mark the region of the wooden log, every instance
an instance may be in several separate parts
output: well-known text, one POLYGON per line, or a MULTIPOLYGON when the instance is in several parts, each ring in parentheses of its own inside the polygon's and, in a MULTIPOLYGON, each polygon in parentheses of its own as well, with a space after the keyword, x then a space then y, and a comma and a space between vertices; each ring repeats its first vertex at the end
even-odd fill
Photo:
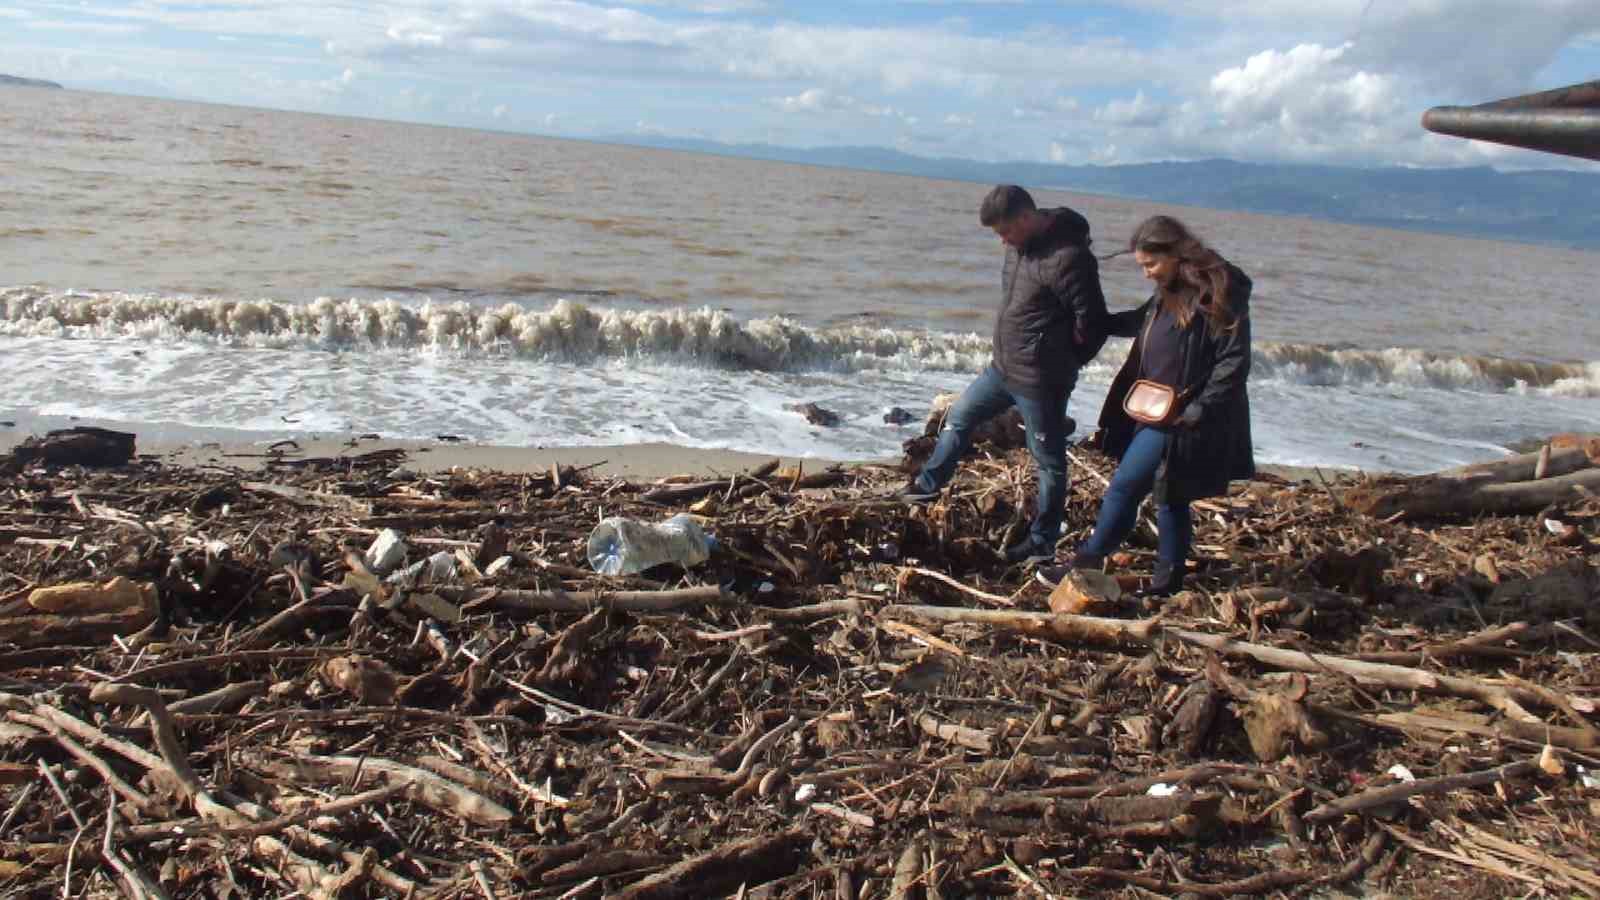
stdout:
POLYGON ((1530 775, 1539 770, 1537 763, 1531 760, 1523 760, 1498 767, 1487 771, 1415 780, 1365 791, 1322 804, 1304 814, 1303 820, 1313 824, 1351 813, 1361 812, 1394 803, 1419 794, 1440 793, 1466 788, 1490 785, 1510 778, 1530 775))
MULTIPOLYGON (((1344 713, 1341 717, 1354 718, 1366 723, 1399 731, 1419 731, 1446 734, 1469 734, 1501 740, 1513 738, 1533 743, 1546 743, 1556 746, 1586 752, 1600 751, 1600 742, 1593 729, 1568 727, 1503 719, 1492 725, 1479 721, 1470 721, 1455 717, 1405 712, 1394 712, 1367 717, 1344 713)), ((1327 713, 1331 710, 1319 706, 1319 711, 1327 713)))
POLYGON ((964 584, 945 574, 917 567, 901 567, 896 578, 896 594, 901 597, 918 594, 932 594, 936 597, 950 597, 956 602, 961 602, 963 597, 971 597, 981 602, 997 606, 1010 607, 1016 605, 1013 598, 985 592, 964 584))
POLYGON ((1343 501, 1357 511, 1376 518, 1422 518, 1463 517, 1482 514, 1519 514, 1536 512, 1552 504, 1582 497, 1585 491, 1600 493, 1600 468, 1592 467, 1545 479, 1471 485, 1460 480, 1427 476, 1393 485, 1374 487, 1361 485, 1346 491, 1343 501))
POLYGON ((248 762, 263 770, 287 777, 301 777, 323 782, 345 782, 359 774, 380 776, 406 785, 405 795, 413 801, 472 823, 491 827, 504 826, 512 820, 514 814, 502 805, 470 789, 427 770, 386 759, 372 757, 299 755, 280 762, 249 754, 248 762))
POLYGON ((882 609, 879 614, 887 618, 939 624, 970 623, 1009 630, 1044 639, 1091 646, 1118 647, 1148 643, 1159 627, 1157 619, 1127 620, 1086 616, 1004 610, 975 610, 962 608, 910 605, 891 605, 882 609))
POLYGON ((155 618, 154 610, 140 607, 117 612, 86 615, 27 615, 0 619, 0 643, 11 643, 24 648, 67 644, 102 643, 114 635, 129 635, 149 625, 155 618))
MULTIPOLYGON (((1158 637, 1170 638, 1209 649, 1226 656, 1243 657, 1284 670, 1346 675, 1366 684, 1472 698, 1504 712, 1511 718, 1543 727, 1521 704, 1545 705, 1548 699, 1537 692, 1411 668, 1243 642, 1227 636, 1160 626, 1159 618, 1132 621, 1045 613, 894 605, 879 611, 884 617, 940 623, 964 623, 979 624, 1043 638, 1092 646, 1118 647, 1152 642, 1158 637)), ((1580 708, 1583 701, 1566 696, 1568 703, 1580 708)))
POLYGON ((987 731, 941 721, 927 712, 917 716, 916 723, 924 732, 930 735, 987 755, 991 754, 993 749, 993 735, 987 731))
POLYGON ((1120 585, 1114 577, 1101 572, 1091 570, 1071 569, 1052 591, 1048 599, 1049 608, 1055 613, 1076 615, 1104 611, 1114 607, 1121 598, 1122 593, 1120 585))
POLYGON ((731 478, 687 484, 671 485, 654 489, 641 495, 639 499, 644 502, 672 505, 694 501, 712 493, 729 490, 733 482, 731 478))
POLYGON ((689 900, 693 898, 720 896, 737 890, 741 884, 755 886, 795 872, 803 860, 812 837, 804 830, 794 829, 771 836, 761 835, 725 844, 706 853, 687 859, 612 894, 613 900, 689 900))
POLYGON ((1435 477, 1471 482, 1475 486, 1536 480, 1541 459, 1545 460, 1543 477, 1560 476, 1596 466, 1597 462, 1579 445, 1556 447, 1547 444, 1539 450, 1488 462, 1472 464, 1435 473, 1435 477))
POLYGON ((812 622, 836 616, 861 615, 865 610, 865 605, 860 599, 848 599, 832 600, 798 607, 784 608, 761 606, 751 606, 750 611, 764 618, 786 622, 812 622))
POLYGON ((906 844, 897 861, 888 896, 889 900, 911 900, 918 895, 917 889, 923 873, 922 839, 913 839, 906 844))
POLYGON ((1455 640, 1414 651, 1387 651, 1358 654, 1350 658, 1363 661, 1413 666, 1423 665, 1428 659, 1443 660, 1460 656, 1519 657, 1532 655, 1529 651, 1503 646, 1507 641, 1524 638, 1531 629, 1527 622, 1513 622, 1455 640))
POLYGON ((1059 870, 1062 875, 1074 877, 1112 880, 1143 888, 1160 896, 1230 897, 1269 894, 1312 881, 1320 877, 1320 872, 1309 870, 1272 870, 1240 880, 1221 883, 1206 883, 1190 879, 1179 882, 1170 882, 1148 875, 1104 867, 1080 867, 1059 870))
POLYGON ((300 505, 332 509, 362 516, 371 516, 373 511, 371 504, 348 496, 308 490, 292 486, 263 482, 245 481, 240 483, 241 488, 247 491, 279 497, 300 505))
POLYGON ((574 612, 583 614, 600 608, 630 612, 658 612, 729 602, 732 598, 716 584, 682 589, 653 591, 589 592, 510 590, 441 586, 433 590, 441 597, 461 604, 464 614, 489 609, 512 613, 574 612))
POLYGON ((1364 662, 1344 657, 1290 650, 1238 641, 1226 636, 1178 629, 1163 629, 1162 635, 1212 650, 1222 655, 1249 658, 1280 669, 1325 674, 1331 672, 1349 676, 1363 683, 1424 692, 1469 697, 1501 710, 1516 719, 1538 721, 1519 705, 1523 702, 1542 703, 1543 699, 1532 692, 1490 684, 1473 679, 1446 675, 1394 665, 1364 662))
POLYGON ((1026 816, 1044 818, 1055 828, 1079 831, 1090 834, 1123 833, 1130 826, 1146 826, 1139 832, 1149 836, 1164 835, 1193 837, 1206 832, 1217 822, 1221 807, 1222 794, 1214 792, 1186 793, 1162 797, 1143 795, 1069 799, 1032 792, 995 793, 980 789, 963 792, 949 804, 952 811, 981 823, 999 817, 1026 816))
POLYGON ((63 615, 80 615, 121 612, 143 608, 154 610, 159 608, 159 593, 155 585, 136 582, 117 575, 104 583, 85 581, 46 586, 33 589, 28 597, 28 605, 40 613, 63 615))

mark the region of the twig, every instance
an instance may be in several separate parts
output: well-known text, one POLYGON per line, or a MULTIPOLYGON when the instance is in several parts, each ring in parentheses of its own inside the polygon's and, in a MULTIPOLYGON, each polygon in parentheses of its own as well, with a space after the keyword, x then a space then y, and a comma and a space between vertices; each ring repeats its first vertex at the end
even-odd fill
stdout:
POLYGON ((1522 760, 1485 771, 1422 779, 1369 790, 1322 804, 1309 811, 1302 817, 1306 822, 1315 823, 1388 805, 1418 794, 1439 793, 1465 788, 1494 784, 1515 777, 1532 774, 1538 770, 1538 764, 1531 760, 1522 760))
POLYGON ((114 797, 107 793, 106 827, 101 849, 101 856, 123 878, 135 900, 154 898, 158 900, 168 900, 168 896, 157 883, 153 882, 139 869, 131 863, 123 859, 120 851, 113 846, 113 836, 117 829, 114 797))

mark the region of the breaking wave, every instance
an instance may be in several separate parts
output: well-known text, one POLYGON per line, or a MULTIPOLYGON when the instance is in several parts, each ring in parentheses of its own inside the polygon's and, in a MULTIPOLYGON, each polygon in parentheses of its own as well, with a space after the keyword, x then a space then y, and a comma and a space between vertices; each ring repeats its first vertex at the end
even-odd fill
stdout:
POLYGON ((1299 384, 1346 387, 1365 385, 1385 385, 1496 393, 1517 393, 1535 390, 1559 396, 1600 397, 1600 363, 1543 363, 1484 356, 1467 356, 1404 348, 1370 349, 1340 348, 1309 344, 1257 342, 1252 361, 1252 379, 1270 378, 1299 384))
MULTIPOLYGON (((975 372, 988 363, 991 348, 989 335, 912 331, 856 326, 815 328, 781 316, 745 321, 715 309, 625 310, 598 308, 563 299, 546 308, 475 305, 464 301, 409 303, 392 300, 322 298, 303 304, 266 300, 201 299, 115 292, 53 292, 34 287, 0 288, 0 334, 17 337, 125 339, 196 342, 219 346, 358 351, 371 348, 497 354, 577 363, 606 358, 652 358, 732 369, 772 372, 885 370, 975 372)), ((1251 380, 1335 387, 1388 386, 1503 393, 1538 392, 1567 397, 1600 397, 1600 363, 1543 363, 1400 348, 1368 349, 1257 341, 1251 380)), ((1084 375, 1090 380, 1108 380, 1125 355, 1129 342, 1113 340, 1084 375)))
POLYGON ((0 289, 0 334, 38 337, 188 340, 253 347, 339 349, 406 348, 486 352, 574 362, 616 357, 655 357, 741 369, 773 371, 904 368, 976 371, 989 359, 989 340, 975 335, 904 332, 866 326, 813 329, 781 316, 745 321, 711 308, 638 311, 594 308, 564 299, 545 309, 532 309, 513 303, 490 307, 463 302, 407 304, 399 301, 320 298, 305 305, 266 300, 195 299, 113 292, 54 293, 34 288, 0 289))

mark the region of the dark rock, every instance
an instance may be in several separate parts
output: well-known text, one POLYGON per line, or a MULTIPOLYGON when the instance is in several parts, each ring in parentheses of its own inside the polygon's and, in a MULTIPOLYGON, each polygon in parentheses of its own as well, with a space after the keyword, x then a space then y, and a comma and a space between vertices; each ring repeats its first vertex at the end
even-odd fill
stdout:
POLYGON ((910 412, 900 407, 892 407, 883 415, 883 421, 888 424, 902 425, 910 423, 914 421, 914 415, 910 412))
POLYGON ((8 459, 0 460, 0 471, 19 471, 28 464, 43 464, 49 466, 78 465, 97 467, 111 467, 125 465, 131 461, 135 452, 136 435, 93 427, 82 426, 49 432, 42 438, 29 438, 15 448, 8 459))
POLYGON ((822 427, 834 427, 841 423, 840 417, 835 413, 821 407, 814 403, 807 403, 796 405, 789 405, 784 408, 803 414, 809 423, 822 427))

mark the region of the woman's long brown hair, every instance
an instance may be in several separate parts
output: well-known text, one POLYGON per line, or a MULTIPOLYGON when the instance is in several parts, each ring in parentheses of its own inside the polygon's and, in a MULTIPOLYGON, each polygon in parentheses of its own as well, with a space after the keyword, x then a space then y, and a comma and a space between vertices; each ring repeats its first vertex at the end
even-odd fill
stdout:
POLYGON ((1178 258, 1178 269, 1172 283, 1158 286, 1158 294, 1162 308, 1173 312, 1182 328, 1188 326, 1197 310, 1205 314, 1216 331, 1230 330, 1235 323, 1235 312, 1228 304, 1230 277, 1226 261, 1206 245, 1178 220, 1169 216, 1157 215, 1147 219, 1136 228, 1129 242, 1129 250, 1178 258))

